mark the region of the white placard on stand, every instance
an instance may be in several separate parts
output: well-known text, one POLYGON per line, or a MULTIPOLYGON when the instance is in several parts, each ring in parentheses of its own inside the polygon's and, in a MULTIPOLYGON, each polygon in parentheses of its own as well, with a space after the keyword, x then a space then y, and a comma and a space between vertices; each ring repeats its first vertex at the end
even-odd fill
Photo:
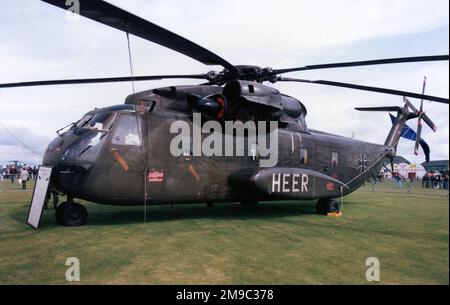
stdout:
POLYGON ((43 210, 44 204, 49 186, 52 171, 52 167, 48 167, 40 166, 38 172, 35 185, 31 203, 27 219, 27 223, 34 228, 38 229, 43 210))

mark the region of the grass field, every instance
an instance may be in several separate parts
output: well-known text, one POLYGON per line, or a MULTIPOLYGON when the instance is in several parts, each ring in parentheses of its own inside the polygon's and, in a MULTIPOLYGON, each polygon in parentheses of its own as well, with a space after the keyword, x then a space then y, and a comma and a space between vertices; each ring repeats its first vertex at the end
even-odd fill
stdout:
POLYGON ((36 231, 24 224, 32 192, 0 192, 0 284, 65 284, 66 258, 75 256, 81 261, 81 284, 339 284, 366 284, 365 274, 366 270, 365 262, 368 257, 378 257, 381 267, 381 284, 449 284, 449 202, 446 191, 423 190, 428 193, 408 195, 395 189, 389 184, 375 186, 377 190, 386 192, 371 192, 370 185, 345 198, 343 216, 339 218, 314 215, 314 202, 289 203, 281 202, 266 203, 256 206, 242 206, 235 204, 221 204, 209 209, 204 205, 165 207, 149 207, 145 225, 143 207, 111 207, 86 203, 90 214, 87 227, 67 228, 56 225, 52 210, 44 211, 40 229, 36 231))

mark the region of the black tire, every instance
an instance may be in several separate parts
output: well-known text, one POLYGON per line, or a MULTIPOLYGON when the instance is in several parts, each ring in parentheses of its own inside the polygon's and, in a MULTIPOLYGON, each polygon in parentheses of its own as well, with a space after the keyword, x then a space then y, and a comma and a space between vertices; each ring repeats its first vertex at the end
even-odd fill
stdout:
POLYGON ((316 205, 316 213, 320 215, 326 215, 329 213, 338 213, 341 211, 341 207, 338 201, 337 201, 333 199, 319 199, 316 205))
POLYGON ((336 200, 331 200, 330 205, 329 203, 329 208, 328 212, 331 213, 339 213, 341 211, 341 207, 339 202, 336 200))
POLYGON ((59 205, 58 206, 55 212, 55 218, 58 224, 63 225, 62 213, 65 208, 65 206, 69 203, 65 202, 64 202, 59 205))
POLYGON ((60 217, 62 221, 62 225, 67 226, 82 226, 86 224, 88 214, 86 209, 83 205, 76 203, 73 203, 65 205, 61 211, 60 217))

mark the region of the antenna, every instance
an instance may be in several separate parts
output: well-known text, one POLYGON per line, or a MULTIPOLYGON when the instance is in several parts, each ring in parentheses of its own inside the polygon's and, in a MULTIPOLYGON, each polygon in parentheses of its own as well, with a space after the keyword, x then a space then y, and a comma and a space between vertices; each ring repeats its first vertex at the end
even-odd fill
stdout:
POLYGON ((132 79, 132 85, 133 93, 135 93, 135 87, 134 76, 134 72, 132 60, 132 56, 131 49, 129 31, 129 24, 127 23, 126 25, 127 29, 126 33, 128 49, 129 61, 130 71, 132 79))

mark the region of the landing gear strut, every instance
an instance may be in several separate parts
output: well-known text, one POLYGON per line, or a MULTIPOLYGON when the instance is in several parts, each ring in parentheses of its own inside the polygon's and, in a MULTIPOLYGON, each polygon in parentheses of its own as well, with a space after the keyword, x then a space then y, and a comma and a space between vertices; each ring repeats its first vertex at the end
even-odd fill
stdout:
POLYGON ((55 214, 56 221, 61 225, 66 226, 82 226, 87 223, 87 219, 88 213, 86 209, 83 205, 73 202, 73 199, 69 199, 68 201, 64 202, 57 207, 55 214))
POLYGON ((341 206, 339 202, 337 200, 333 199, 319 199, 317 203, 316 204, 316 213, 322 215, 326 215, 329 213, 337 213, 341 212, 341 206))

